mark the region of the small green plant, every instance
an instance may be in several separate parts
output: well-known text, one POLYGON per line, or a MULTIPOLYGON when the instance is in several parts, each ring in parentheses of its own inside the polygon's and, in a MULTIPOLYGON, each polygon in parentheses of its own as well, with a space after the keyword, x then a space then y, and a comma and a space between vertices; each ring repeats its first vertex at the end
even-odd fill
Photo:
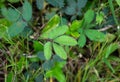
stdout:
POLYGON ((50 5, 54 7, 56 9, 50 9, 51 12, 47 12, 45 13, 46 15, 46 19, 50 18, 56 14, 57 12, 63 14, 65 13, 66 15, 71 16, 71 19, 70 17, 71 21, 75 19, 80 16, 82 16, 83 12, 82 14, 82 10, 86 5, 88 1, 89 0, 56 0, 58 1, 54 0, 45 0, 47 1, 43 0, 36 0, 36 4, 38 9, 41 10, 43 10, 45 8, 46 4, 43 3, 47 3, 47 5, 50 5))
POLYGON ((84 46, 86 43, 86 39, 88 38, 93 41, 104 42, 105 40, 105 34, 96 30, 92 29, 92 27, 93 29, 96 24, 92 23, 95 17, 95 15, 93 14, 95 14, 93 10, 88 10, 85 14, 83 20, 77 20, 73 21, 68 32, 67 33, 72 35, 73 36, 77 38, 79 37, 78 42, 79 47, 84 47, 84 46))
POLYGON ((0 82, 3 82, 3 79, 6 82, 37 82, 41 81, 42 82, 57 82, 55 81, 62 82, 119 82, 120 80, 119 78, 120 76, 119 72, 120 66, 119 67, 120 61, 119 55, 120 53, 120 47, 119 40, 120 42, 119 21, 119 16, 118 12, 120 4, 119 0, 103 0, 105 1, 97 0, 93 0, 92 2, 88 0, 1 0, 0 3, 1 12, 0 15, 0 54, 0 82), (33 4, 36 3, 36 5, 33 4))
POLYGON ((87 0, 76 0, 78 1, 72 0, 67 0, 67 5, 64 10, 64 12, 68 15, 72 15, 72 16, 71 20, 75 19, 77 16, 81 16, 82 15, 82 11, 81 13, 83 6, 84 8, 87 2, 87 0))
POLYGON ((97 24, 101 25, 100 24, 104 21, 104 16, 105 16, 103 12, 97 12, 96 20, 97 24))
POLYGON ((11 8, 8 8, 8 9, 5 7, 3 7, 1 8, 2 14, 6 19, 12 23, 12 25, 11 26, 7 28, 8 32, 8 36, 12 37, 16 36, 22 32, 24 31, 22 30, 24 30, 26 26, 28 26, 29 23, 27 23, 31 20, 32 14, 32 7, 28 1, 26 0, 23 5, 22 7, 22 11, 18 11, 20 10, 13 8, 15 9, 11 8))
MULTIPOLYGON (((51 57, 52 53, 52 49, 53 47, 54 51, 56 54, 57 55, 62 58, 65 59, 67 59, 67 54, 63 47, 64 46, 73 46, 77 45, 77 43, 75 39, 67 35, 64 34, 67 32, 68 28, 69 27, 65 25, 59 26, 58 26, 54 24, 55 22, 53 24, 53 20, 57 20, 55 19, 59 20, 59 18, 56 14, 55 18, 54 16, 53 19, 51 19, 47 25, 43 30, 43 32, 40 37, 41 39, 45 39, 47 41, 44 46, 44 51, 46 59, 49 60, 51 57), (46 29, 48 30, 45 30, 46 29)), ((57 22, 58 24, 60 23, 58 22, 57 22)))

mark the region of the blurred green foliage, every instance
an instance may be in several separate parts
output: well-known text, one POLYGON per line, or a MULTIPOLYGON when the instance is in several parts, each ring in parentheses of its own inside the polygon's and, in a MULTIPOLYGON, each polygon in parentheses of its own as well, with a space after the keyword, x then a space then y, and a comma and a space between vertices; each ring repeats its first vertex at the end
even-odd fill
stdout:
POLYGON ((120 13, 119 15, 120 7, 119 9, 120 4, 119 0, 91 0, 93 1, 87 0, 0 0, 0 59, 0 82, 22 82, 20 81, 28 82, 57 82, 55 81, 62 82, 120 82, 120 76, 119 72, 120 66, 120 46, 119 42, 120 40, 119 21, 120 13))

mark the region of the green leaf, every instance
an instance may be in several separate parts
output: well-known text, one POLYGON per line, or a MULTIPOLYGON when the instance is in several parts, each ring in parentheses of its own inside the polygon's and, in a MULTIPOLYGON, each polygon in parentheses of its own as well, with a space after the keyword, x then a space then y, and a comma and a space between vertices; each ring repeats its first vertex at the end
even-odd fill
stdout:
POLYGON ((46 33, 41 34, 39 38, 40 39, 48 39, 49 37, 49 32, 44 32, 46 33))
POLYGON ((12 37, 13 37, 17 35, 23 31, 26 25, 27 27, 27 24, 26 23, 22 21, 17 21, 19 22, 16 22, 8 28, 8 34, 12 37))
POLYGON ((35 82, 41 82, 39 81, 44 82, 44 74, 41 74, 41 73, 35 77, 35 82))
POLYGON ((76 38, 78 38, 80 36, 79 32, 75 31, 70 33, 72 34, 71 35, 76 38))
POLYGON ((80 34, 83 34, 85 29, 81 28, 79 28, 78 31, 80 34))
POLYGON ((13 72, 11 72, 7 75, 6 82, 13 82, 13 78, 14 76, 13 72))
POLYGON ((36 4, 38 9, 40 10, 43 9, 44 5, 44 0, 36 0, 36 4))
POLYGON ((60 17, 57 15, 55 15, 55 16, 51 18, 42 31, 42 33, 48 32, 52 30, 54 28, 58 26, 60 22, 60 17))
POLYGON ((59 8, 64 7, 64 0, 46 0, 47 2, 53 6, 57 7, 61 7, 59 8))
POLYGON ((7 28, 3 27, 0 26, 0 39, 3 37, 5 37, 7 28))
POLYGON ((0 18, 0 22, 1 26, 3 26, 7 27, 11 25, 11 22, 4 18, 0 18))
POLYGON ((54 40, 55 42, 60 44, 69 46, 73 46, 77 45, 77 41, 72 37, 65 35, 59 37, 54 40))
POLYGON ((116 0, 117 3, 120 7, 120 0, 116 0))
POLYGON ((110 68, 113 73, 115 73, 115 71, 111 65, 107 58, 104 58, 103 60, 108 67, 110 68))
POLYGON ((8 9, 5 7, 3 7, 1 8, 2 14, 7 20, 14 22, 18 20, 20 16, 20 13, 14 9, 10 8, 8 9))
MULTIPOLYGON (((81 11, 84 6, 86 5, 87 1, 88 0, 76 0, 78 1, 74 0, 67 0, 67 5, 69 5, 65 8, 64 12, 68 15, 74 15, 78 14, 76 15, 81 15, 81 11)), ((72 16, 74 17, 71 19, 75 19, 73 18, 77 16, 72 16)))
POLYGON ((0 2, 0 7, 1 9, 4 5, 5 7, 4 1, 5 0, 1 1, 0 2))
POLYGON ((81 34, 78 40, 78 43, 79 47, 84 47, 86 43, 86 38, 84 34, 81 34))
POLYGON ((76 1, 74 0, 66 0, 68 6, 72 5, 72 6, 76 4, 76 1))
POLYGON ((50 70, 52 67, 53 69, 54 63, 52 60, 48 60, 46 61, 42 64, 42 68, 46 71, 50 70))
POLYGON ((88 10, 85 14, 84 18, 85 22, 85 24, 89 24, 93 21, 94 17, 94 11, 92 10, 88 10))
POLYGON ((76 12, 76 1, 74 0, 67 0, 67 5, 68 5, 64 10, 65 14, 70 15, 74 15, 76 12))
POLYGON ((39 39, 43 38, 41 39, 48 39, 49 37, 49 33, 52 32, 50 31, 54 29, 59 25, 60 21, 60 17, 57 15, 56 15, 52 18, 51 18, 42 31, 42 33, 40 37, 39 38, 39 39))
POLYGON ((113 41, 116 37, 115 34, 113 34, 107 33, 106 36, 106 41, 109 43, 113 41))
MULTIPOLYGON (((114 55, 110 55, 112 56, 109 56, 109 60, 117 62, 120 62, 120 58, 114 55)), ((119 49, 118 48, 118 50, 119 50, 119 49)))
POLYGON ((49 12, 45 13, 45 18, 46 20, 50 20, 51 18, 55 16, 56 12, 57 11, 51 11, 53 12, 49 12))
POLYGON ((80 21, 76 20, 74 21, 73 21, 70 27, 71 32, 72 31, 74 31, 78 30, 78 27, 79 29, 82 25, 82 22, 84 21, 80 21))
POLYGON ((64 25, 62 26, 56 27, 56 28, 52 30, 49 34, 49 38, 52 39, 53 39, 59 36, 64 34, 68 29, 68 26, 64 25))
POLYGON ((33 29, 28 26, 26 26, 23 31, 19 34, 20 36, 21 37, 26 38, 31 37, 29 36, 33 34, 33 29))
POLYGON ((51 58, 52 54, 52 47, 51 42, 47 42, 46 44, 45 42, 44 49, 44 54, 46 59, 49 60, 51 58))
POLYGON ((3 18, 1 18, 0 21, 0 38, 3 38, 7 36, 7 32, 8 28, 11 24, 7 19, 3 18))
POLYGON ((63 59, 67 59, 67 55, 63 47, 55 43, 53 43, 53 47, 56 54, 57 55, 63 59))
POLYGON ((54 66, 54 68, 58 67, 56 68, 61 68, 61 69, 66 65, 66 61, 64 60, 59 61, 57 60, 54 66))
POLYGON ((111 53, 112 53, 119 48, 119 44, 117 43, 113 43, 109 45, 105 50, 104 55, 105 53, 105 58, 108 58, 111 53))
POLYGON ((100 12, 97 12, 96 20, 97 24, 99 24, 100 25, 104 19, 104 13, 102 12, 98 13, 100 12))
POLYGON ((33 43, 34 51, 36 52, 43 51, 43 47, 42 43, 38 41, 34 41, 33 43))
POLYGON ((26 0, 25 1, 23 5, 23 10, 22 15, 24 19, 24 20, 29 21, 31 19, 32 15, 32 7, 30 3, 26 0))
POLYGON ((52 69, 46 72, 45 77, 48 77, 46 78, 51 77, 49 78, 53 77, 57 79, 58 81, 59 82, 66 82, 66 80, 61 68, 57 66, 52 69))
MULTIPOLYGON (((54 55, 52 59, 52 60, 55 64, 56 62, 58 63, 59 62, 60 63, 64 61, 66 60, 64 60, 57 55, 54 55)), ((63 64, 59 64, 62 66, 58 66, 62 68, 65 66, 63 64)), ((56 66, 57 65, 55 65, 55 66, 56 66)))
POLYGON ((0 0, 0 3, 2 3, 6 0, 0 0))
POLYGON ((77 5, 78 8, 80 9, 84 7, 85 7, 85 6, 87 2, 87 0, 78 0, 77 5))
POLYGON ((86 31, 85 29, 85 33, 87 37, 91 40, 95 41, 104 42, 105 40, 105 34, 103 34, 103 33, 96 30, 87 29, 86 31))
POLYGON ((18 62, 17 63, 17 72, 20 73, 21 73, 24 67, 25 63, 25 57, 22 56, 18 62))
POLYGON ((60 25, 67 25, 68 23, 68 22, 67 18, 61 17, 60 21, 60 25))
POLYGON ((44 57, 44 52, 42 51, 37 53, 37 57, 42 61, 46 60, 45 55, 44 57))
POLYGON ((65 12, 65 14, 70 15, 74 15, 76 12, 76 6, 74 5, 75 6, 69 5, 71 6, 66 7, 65 12))

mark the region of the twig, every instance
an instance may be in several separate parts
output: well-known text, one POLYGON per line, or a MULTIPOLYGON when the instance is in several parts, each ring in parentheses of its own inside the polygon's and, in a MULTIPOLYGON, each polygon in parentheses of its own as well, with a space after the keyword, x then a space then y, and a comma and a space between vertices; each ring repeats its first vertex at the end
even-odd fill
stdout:
POLYGON ((111 25, 109 25, 103 28, 97 30, 99 31, 105 31, 111 28, 113 28, 113 26, 111 25))

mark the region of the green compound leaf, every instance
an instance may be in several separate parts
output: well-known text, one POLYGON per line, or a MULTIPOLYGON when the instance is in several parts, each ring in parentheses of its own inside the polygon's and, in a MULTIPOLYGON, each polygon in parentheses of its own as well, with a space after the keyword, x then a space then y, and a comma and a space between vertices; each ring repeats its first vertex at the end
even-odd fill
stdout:
POLYGON ((96 30, 87 29, 86 31, 85 29, 85 33, 87 37, 91 40, 95 41, 104 42, 105 40, 105 34, 103 34, 103 33, 96 30))
POLYGON ((66 0, 68 5, 65 9, 65 13, 68 15, 74 15, 76 12, 76 1, 74 0, 66 0))
POLYGON ((7 9, 8 8, 5 7, 1 8, 2 14, 6 19, 13 22, 17 21, 20 16, 20 13, 14 9, 11 8, 7 9))
POLYGON ((31 19, 32 15, 32 7, 30 3, 26 0, 25 1, 23 5, 23 10, 22 15, 24 19, 24 20, 29 21, 31 19))
MULTIPOLYGON (((67 15, 73 15, 78 14, 76 15, 81 15, 81 11, 84 6, 85 8, 85 6, 87 2, 87 0, 66 0, 67 4, 67 6, 64 11, 67 15)), ((74 16, 76 18, 74 15, 72 19, 74 19, 74 16)))
POLYGON ((74 15, 76 12, 75 8, 76 8, 75 4, 74 6, 70 5, 71 6, 66 7, 65 12, 67 15, 74 15))
POLYGON ((27 27, 27 24, 26 23, 22 21, 17 21, 19 22, 16 22, 8 28, 8 34, 12 37, 13 37, 17 35, 23 31, 26 25, 27 27))
POLYGON ((84 7, 85 7, 85 6, 87 2, 87 0, 78 0, 77 5, 78 8, 80 9, 84 7))
POLYGON ((59 62, 61 63, 56 63, 56 65, 51 69, 46 72, 45 77, 48 78, 53 77, 57 79, 58 81, 59 82, 66 82, 66 79, 61 67, 65 66, 66 62, 59 62))
POLYGON ((63 47, 55 43, 53 43, 53 47, 56 54, 57 55, 63 59, 67 59, 67 55, 63 47))
POLYGON ((44 49, 44 54, 46 59, 49 60, 51 58, 52 54, 52 46, 51 42, 47 42, 46 44, 45 42, 44 49))
POLYGON ((85 24, 89 24, 93 21, 94 17, 94 11, 92 10, 88 10, 85 14, 84 18, 85 22, 85 24))
POLYGON ((36 4, 38 9, 40 10, 43 9, 44 5, 44 0, 36 0, 36 4))
POLYGON ((66 35, 62 35, 64 36, 61 36, 55 39, 54 41, 57 43, 61 44, 62 45, 73 46, 77 45, 77 41, 72 37, 66 35))
POLYGON ((64 34, 68 29, 68 26, 65 25, 57 27, 50 32, 49 37, 51 39, 53 39, 59 36, 64 34))
POLYGON ((64 0, 46 0, 47 2, 53 6, 57 7, 61 7, 59 8, 64 7, 64 0))
POLYGON ((86 43, 86 38, 84 34, 81 34, 78 40, 78 43, 79 47, 84 47, 86 43))

